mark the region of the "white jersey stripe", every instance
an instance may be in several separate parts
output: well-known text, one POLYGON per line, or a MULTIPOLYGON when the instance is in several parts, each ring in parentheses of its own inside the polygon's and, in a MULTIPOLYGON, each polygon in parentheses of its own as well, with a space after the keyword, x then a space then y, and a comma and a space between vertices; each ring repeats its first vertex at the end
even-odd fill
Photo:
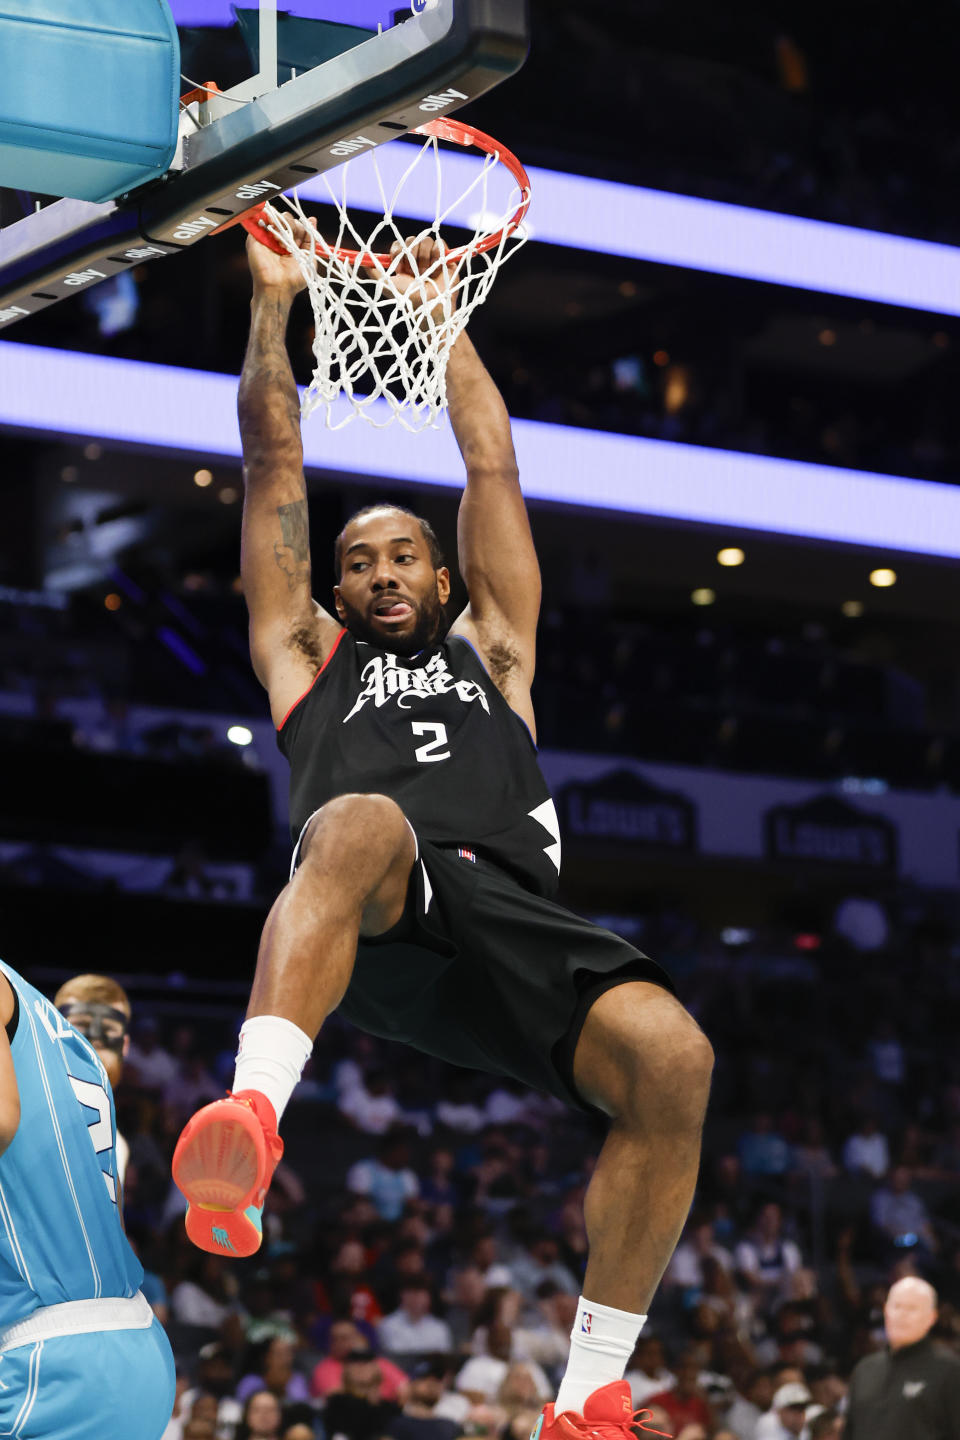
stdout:
POLYGON ((23 1428, 33 1409, 39 1389, 40 1360, 45 1342, 41 1339, 36 1344, 30 1356, 28 1368, 28 1379, 25 1397, 15 1421, 12 1430, 2 1433, 16 1439, 21 1435, 23 1428))
POLYGON ((28 1266, 18 1238, 5 1192, 0 1183, 0 1214, 11 1248, 18 1271, 29 1287, 33 1288, 28 1266))
POLYGON ((34 1043, 40 1076, 60 1154, 63 1169, 71 1194, 93 1274, 95 1290, 94 1298, 99 1298, 102 1293, 102 1282, 79 1203, 68 1162, 61 1129, 55 1107, 34 1018, 27 1005, 21 1005, 21 1012, 27 1014, 34 1043))

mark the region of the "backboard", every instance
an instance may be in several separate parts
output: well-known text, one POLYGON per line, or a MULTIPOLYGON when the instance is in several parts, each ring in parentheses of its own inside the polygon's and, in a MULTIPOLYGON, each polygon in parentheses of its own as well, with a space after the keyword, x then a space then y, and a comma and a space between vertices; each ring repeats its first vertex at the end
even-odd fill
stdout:
MULTIPOLYGON (((183 111, 177 157, 163 180, 103 204, 63 199, 0 230, 0 329, 134 266, 193 245, 256 204, 335 167, 352 154, 374 148, 430 119, 450 114, 517 72, 525 57, 528 37, 525 0, 411 0, 410 6, 381 5, 379 0, 303 0, 290 20, 278 15, 276 0, 250 1, 246 26, 256 58, 255 72, 223 94, 202 94, 183 111), (292 21, 338 22, 332 56, 299 72, 290 48, 315 50, 292 21), (378 9, 401 22, 379 29, 378 9)), ((178 24, 223 22, 225 8, 216 0, 172 0, 178 24)), ((206 86, 209 76, 190 77, 206 86)))

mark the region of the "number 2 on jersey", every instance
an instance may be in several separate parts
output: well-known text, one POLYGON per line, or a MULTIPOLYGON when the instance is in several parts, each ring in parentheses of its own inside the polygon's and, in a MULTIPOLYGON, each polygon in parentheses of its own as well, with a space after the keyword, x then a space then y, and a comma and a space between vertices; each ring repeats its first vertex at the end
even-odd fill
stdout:
POLYGON ((415 759, 422 764, 441 761, 451 757, 451 751, 447 747, 449 743, 445 724, 436 722, 412 722, 412 731, 414 736, 432 735, 433 739, 415 749, 415 759))

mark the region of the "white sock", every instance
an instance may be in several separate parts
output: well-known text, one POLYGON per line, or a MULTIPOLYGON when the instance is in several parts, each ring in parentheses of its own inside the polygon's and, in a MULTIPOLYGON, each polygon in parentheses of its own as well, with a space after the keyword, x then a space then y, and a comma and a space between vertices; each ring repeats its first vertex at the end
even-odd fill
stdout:
POLYGON ((571 1335, 571 1343, 568 1361, 555 1404, 555 1415, 565 1411, 583 1412, 583 1405, 588 1395, 605 1385, 623 1378, 638 1337, 647 1317, 589 1301, 581 1295, 571 1335))
POLYGON ((245 1021, 240 1031, 233 1091, 256 1090, 263 1094, 273 1106, 278 1123, 300 1078, 306 1062, 311 1056, 314 1042, 292 1022, 278 1016, 257 1016, 245 1021))

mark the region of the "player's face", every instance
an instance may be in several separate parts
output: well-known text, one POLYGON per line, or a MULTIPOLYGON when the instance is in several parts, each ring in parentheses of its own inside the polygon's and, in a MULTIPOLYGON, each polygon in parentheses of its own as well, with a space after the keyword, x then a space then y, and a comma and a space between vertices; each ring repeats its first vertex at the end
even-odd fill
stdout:
POLYGON ((81 997, 68 994, 61 996, 60 1007, 73 1026, 89 1039, 105 1069, 112 1088, 116 1089, 122 1077, 124 1060, 129 1046, 128 1026, 130 1017, 126 1007, 98 1005, 92 1007, 81 997))
POLYGON ((399 655, 412 655, 438 640, 445 622, 442 608, 450 594, 449 573, 445 567, 435 570, 418 522, 407 514, 386 508, 351 522, 343 534, 340 583, 334 589, 337 613, 342 623, 358 638, 399 655))

